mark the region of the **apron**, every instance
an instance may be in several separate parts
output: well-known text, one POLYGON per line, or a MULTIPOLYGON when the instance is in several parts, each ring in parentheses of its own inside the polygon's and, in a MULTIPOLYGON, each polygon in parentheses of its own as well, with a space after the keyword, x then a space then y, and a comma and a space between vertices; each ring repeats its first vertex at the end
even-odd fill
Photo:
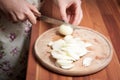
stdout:
MULTIPOLYGON (((21 22, 17 23, 13 23, 7 19, 6 18, 6 17, 1 14, 3 13, 0 13, 0 80, 25 80, 26 71, 27 65, 27 60, 28 54, 29 42, 31 27, 32 26, 29 21, 21 22)), ((26 0, 29 2, 34 5, 39 9, 40 7, 40 1, 38 0, 26 0)))

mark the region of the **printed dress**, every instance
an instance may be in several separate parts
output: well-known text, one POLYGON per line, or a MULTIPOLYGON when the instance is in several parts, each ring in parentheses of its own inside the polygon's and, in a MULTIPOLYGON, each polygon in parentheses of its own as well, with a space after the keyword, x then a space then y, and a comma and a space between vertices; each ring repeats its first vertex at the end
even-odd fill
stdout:
MULTIPOLYGON (((28 21, 16 23, 13 23, 6 19, 5 16, 2 15, 2 13, 0 13, 0 80, 25 80, 26 71, 27 63, 28 51, 29 45, 29 41, 30 35, 31 25, 28 21)), ((28 0, 30 3, 34 5, 38 8, 39 8, 40 2, 39 0, 28 0)))

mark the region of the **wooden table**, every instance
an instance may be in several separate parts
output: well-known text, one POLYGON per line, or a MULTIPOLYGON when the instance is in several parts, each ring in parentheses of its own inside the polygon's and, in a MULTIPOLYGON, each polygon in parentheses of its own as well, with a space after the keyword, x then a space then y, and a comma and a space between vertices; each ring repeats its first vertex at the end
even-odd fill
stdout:
MULTIPOLYGON (((40 21, 35 25, 32 28, 31 40, 29 49, 28 66, 27 71, 26 80, 120 80, 120 43, 120 4, 118 1, 114 0, 83 0, 82 4, 82 8, 83 10, 84 16, 81 23, 79 25, 85 26, 93 29, 101 33, 107 37, 111 42, 113 46, 114 50, 112 61, 110 63, 107 67, 99 72, 96 73, 91 75, 78 77, 65 76, 54 73, 51 72, 44 68, 35 57, 34 54, 34 45, 35 41, 38 37, 41 34, 45 31, 55 26, 55 25, 48 24, 41 21, 40 21)), ((60 18, 60 15, 57 8, 52 4, 51 0, 47 0, 46 4, 43 7, 42 13, 51 17, 60 18)))

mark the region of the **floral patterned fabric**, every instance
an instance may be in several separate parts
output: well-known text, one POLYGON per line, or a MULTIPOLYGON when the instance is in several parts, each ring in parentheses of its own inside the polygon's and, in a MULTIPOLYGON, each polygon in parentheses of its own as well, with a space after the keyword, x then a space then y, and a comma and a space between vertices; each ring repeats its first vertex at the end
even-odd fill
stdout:
MULTIPOLYGON (((16 23, 13 23, 9 21, 8 22, 8 18, 7 20, 6 17, 1 14, 3 13, 0 13, 0 80, 23 80, 25 79, 27 63, 27 59, 29 43, 29 39, 31 27, 31 25, 28 21, 16 23)), ((40 4, 37 3, 41 3, 37 0, 27 0, 38 8, 40 4)))

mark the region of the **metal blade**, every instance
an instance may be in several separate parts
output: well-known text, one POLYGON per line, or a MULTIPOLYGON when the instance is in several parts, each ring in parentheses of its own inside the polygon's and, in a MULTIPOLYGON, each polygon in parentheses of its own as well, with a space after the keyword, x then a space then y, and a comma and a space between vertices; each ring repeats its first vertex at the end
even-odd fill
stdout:
POLYGON ((42 15, 36 19, 41 20, 45 22, 57 25, 65 24, 65 22, 64 21, 53 18, 42 15))

